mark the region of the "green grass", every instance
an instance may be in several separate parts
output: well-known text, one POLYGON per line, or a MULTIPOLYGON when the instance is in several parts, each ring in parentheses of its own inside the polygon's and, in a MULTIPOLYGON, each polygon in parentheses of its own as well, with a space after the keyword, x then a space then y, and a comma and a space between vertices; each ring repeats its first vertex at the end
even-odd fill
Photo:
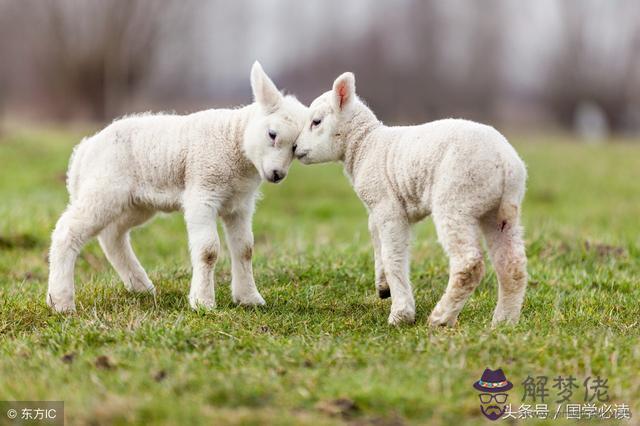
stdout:
MULTIPOLYGON (((602 376, 608 379, 611 401, 629 404, 636 419, 640 414, 640 145, 628 143, 586 147, 565 139, 511 138, 528 165, 530 177, 524 213, 531 280, 520 323, 515 327, 489 328, 497 291, 491 268, 467 304, 454 329, 429 329, 426 318, 446 286, 447 264, 429 219, 415 228, 411 274, 416 296, 417 322, 413 327, 391 328, 386 323, 390 302, 376 298, 373 281, 373 260, 364 211, 338 165, 303 167, 297 164, 282 186, 266 186, 254 222, 256 244, 254 263, 255 279, 268 305, 263 308, 239 308, 231 303, 229 258, 223 255, 216 272, 218 309, 211 312, 192 312, 187 303, 190 270, 184 225, 180 215, 163 216, 133 233, 134 247, 159 292, 157 298, 128 294, 94 241, 83 252, 76 267, 77 314, 66 316, 53 314, 44 304, 47 274, 46 255, 50 231, 67 202, 63 178, 72 145, 80 138, 76 132, 28 132, 6 134, 0 145, 0 400, 64 400, 67 423, 265 424, 333 424, 347 421, 362 424, 485 424, 472 385, 486 367, 502 367, 514 385, 509 401, 520 405, 526 375, 602 376), (357 405, 340 416, 329 416, 326 407, 339 397, 357 405), (109 356, 108 369, 95 364, 99 356, 109 356)), ((573 401, 583 402, 580 388, 573 401)))

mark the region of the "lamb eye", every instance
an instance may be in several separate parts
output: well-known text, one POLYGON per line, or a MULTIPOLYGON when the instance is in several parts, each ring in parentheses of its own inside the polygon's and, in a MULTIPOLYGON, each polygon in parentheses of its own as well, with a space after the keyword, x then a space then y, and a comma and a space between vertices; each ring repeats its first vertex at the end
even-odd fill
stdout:
POLYGON ((271 140, 274 141, 275 141, 277 135, 275 131, 271 130, 269 130, 268 134, 271 140))
POLYGON ((318 126, 321 122, 323 120, 319 119, 315 119, 312 121, 312 125, 314 126, 318 126))

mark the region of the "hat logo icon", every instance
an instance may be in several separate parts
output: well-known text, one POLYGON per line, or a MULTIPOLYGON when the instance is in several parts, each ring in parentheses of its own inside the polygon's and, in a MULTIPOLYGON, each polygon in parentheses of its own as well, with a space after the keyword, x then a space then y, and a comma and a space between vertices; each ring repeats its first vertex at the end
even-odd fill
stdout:
POLYGON ((480 392, 479 397, 481 403, 480 408, 483 415, 490 420, 496 420, 503 416, 506 407, 506 403, 508 396, 507 392, 514 387, 512 383, 508 381, 502 369, 492 370, 486 367, 479 381, 473 382, 473 387, 480 392))

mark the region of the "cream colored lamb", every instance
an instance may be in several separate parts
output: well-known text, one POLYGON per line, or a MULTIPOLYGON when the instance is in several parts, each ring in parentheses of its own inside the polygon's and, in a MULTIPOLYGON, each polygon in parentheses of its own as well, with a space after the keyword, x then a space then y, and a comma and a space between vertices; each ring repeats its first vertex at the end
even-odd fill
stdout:
POLYGON ((369 227, 374 247, 376 287, 381 298, 392 296, 392 302, 389 323, 393 325, 415 321, 415 304, 409 277, 410 225, 429 215, 433 216, 439 240, 449 257, 449 282, 445 293, 432 311, 429 320, 432 325, 454 325, 466 300, 478 284, 484 272, 482 241, 484 235, 499 282, 498 300, 493 319, 494 324, 503 321, 515 323, 519 318, 527 283, 526 260, 519 214, 525 190, 526 171, 523 163, 513 148, 501 134, 491 127, 465 120, 447 119, 416 126, 385 127, 355 94, 355 79, 352 73, 345 73, 334 82, 333 89, 317 98, 310 106, 310 118, 297 143, 295 154, 305 164, 340 161, 355 190, 369 211, 369 227))
POLYGON ((251 71, 251 82, 255 103, 238 109, 212 109, 183 116, 166 114, 133 116, 116 121, 95 135, 82 141, 75 149, 70 161, 67 184, 71 202, 55 226, 49 255, 50 269, 47 303, 58 311, 74 311, 74 264, 81 247, 92 237, 97 235, 102 249, 128 289, 137 292, 155 292, 155 288, 137 259, 129 242, 129 230, 147 221, 157 212, 183 211, 187 229, 193 272, 189 297, 191 307, 215 308, 213 273, 220 246, 215 219, 220 216, 224 225, 232 262, 232 294, 234 302, 245 305, 261 305, 265 303, 255 285, 252 270, 253 237, 251 223, 258 187, 263 179, 276 183, 285 177, 293 157, 293 146, 307 117, 307 109, 292 96, 283 96, 256 61, 251 71))

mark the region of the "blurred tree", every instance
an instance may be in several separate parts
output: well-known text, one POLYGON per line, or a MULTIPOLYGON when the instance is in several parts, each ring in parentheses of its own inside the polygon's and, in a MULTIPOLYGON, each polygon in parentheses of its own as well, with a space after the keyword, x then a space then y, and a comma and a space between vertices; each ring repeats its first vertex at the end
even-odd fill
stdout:
POLYGON ((21 2, 21 8, 14 16, 12 36, 15 42, 29 44, 29 51, 33 56, 28 67, 34 82, 39 85, 39 96, 43 95, 50 103, 53 114, 60 119, 81 118, 101 121, 120 113, 126 103, 134 98, 147 81, 155 64, 164 33, 173 30, 186 21, 190 9, 177 0, 160 2, 151 0, 94 0, 80 1, 66 0, 32 1, 26 0, 21 2))
POLYGON ((591 1, 593 2, 581 2, 579 7, 570 2, 557 3, 561 25, 561 32, 558 44, 551 59, 547 79, 546 101, 549 108, 560 123, 567 128, 572 128, 578 111, 586 104, 595 105, 604 113, 609 127, 614 131, 620 132, 637 123, 629 123, 630 109, 638 106, 638 91, 633 89, 634 78, 640 74, 640 27, 637 20, 640 15, 640 2, 621 1, 615 2, 617 7, 612 10, 609 5, 591 1), (606 35, 596 26, 608 17, 617 36, 607 44, 606 35))
POLYGON ((252 61, 258 58, 281 86, 289 88, 307 102, 328 89, 335 76, 347 70, 356 72, 358 91, 384 121, 417 122, 452 116, 495 122, 502 120, 540 126, 554 119, 566 127, 573 127, 575 114, 585 102, 598 108, 615 131, 640 125, 640 2, 633 0, 600 0, 531 2, 526 9, 507 0, 468 1, 408 0, 381 1, 367 0, 324 0, 320 2, 241 0, 210 0, 206 2, 171 0, 0 0, 0 106, 4 100, 12 116, 105 120, 125 112, 162 108, 184 110, 245 102, 250 96, 246 73, 252 61))
MULTIPOLYGON (((499 96, 503 76, 500 67, 502 51, 501 15, 498 0, 466 4, 466 8, 458 9, 436 0, 409 1, 404 8, 397 8, 389 3, 381 3, 368 30, 355 39, 342 39, 337 43, 328 42, 309 60, 293 66, 284 79, 316 95, 326 90, 337 75, 347 70, 355 72, 357 90, 382 119, 398 122, 417 122, 457 115, 477 119, 485 119, 492 116, 494 103, 499 96), (465 13, 456 15, 461 9, 465 13)), ((336 30, 329 26, 326 32, 336 39, 336 30)))
POLYGON ((78 100, 90 110, 92 119, 103 120, 119 112, 119 107, 136 93, 145 82, 158 52, 161 31, 179 22, 181 6, 176 2, 159 2, 152 0, 123 1, 119 0, 95 0, 86 2, 64 1, 57 0, 47 3, 47 16, 45 29, 49 36, 43 38, 49 46, 41 55, 42 65, 49 70, 45 75, 49 80, 48 87, 57 89, 60 99, 69 98, 78 100))
POLYGON ((9 40, 9 38, 6 30, 8 26, 7 18, 9 17, 9 3, 5 0, 0 0, 0 54, 2 55, 0 58, 0 136, 2 136, 4 129, 5 102, 7 97, 8 85, 8 72, 7 68, 8 64, 7 48, 6 46, 9 40))

